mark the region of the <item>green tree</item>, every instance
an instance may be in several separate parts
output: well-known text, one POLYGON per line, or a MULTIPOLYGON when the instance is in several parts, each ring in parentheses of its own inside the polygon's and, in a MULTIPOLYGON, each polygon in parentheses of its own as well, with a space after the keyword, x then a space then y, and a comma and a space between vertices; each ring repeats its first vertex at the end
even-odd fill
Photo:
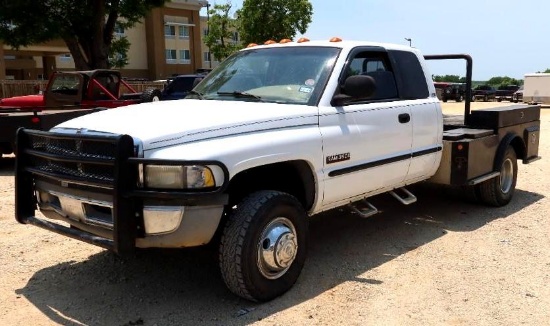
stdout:
POLYGON ((230 13, 232 6, 230 3, 223 5, 214 5, 213 9, 209 10, 208 36, 204 37, 204 42, 209 48, 211 54, 219 61, 223 60, 231 54, 239 49, 238 40, 233 38, 236 31, 236 21, 230 17, 230 13))
POLYGON ((442 76, 438 75, 433 75, 432 77, 435 83, 436 82, 449 82, 456 83, 465 82, 465 77, 461 77, 457 75, 446 75, 442 76))
POLYGON ((66 44, 74 60, 77 69, 83 70, 109 67, 109 58, 115 24, 119 24, 124 28, 132 27, 154 7, 162 6, 166 0, 48 0, 41 1, 28 0, 0 0, 0 37, 6 44, 16 48, 44 42, 56 39, 62 39, 66 44))
POLYGON ((522 85, 524 80, 520 80, 506 76, 497 76, 490 78, 487 82, 487 84, 498 87, 498 86, 515 85, 522 85))
POLYGON ((272 40, 279 41, 286 38, 293 39, 297 32, 304 34, 312 20, 313 7, 308 0, 244 0, 243 4, 243 8, 238 11, 239 31, 242 40, 244 44, 253 43, 262 43, 268 40, 272 40))
POLYGON ((123 36, 118 38, 113 39, 110 47, 109 52, 108 62, 110 68, 122 68, 128 64, 128 51, 131 45, 126 36, 123 36))

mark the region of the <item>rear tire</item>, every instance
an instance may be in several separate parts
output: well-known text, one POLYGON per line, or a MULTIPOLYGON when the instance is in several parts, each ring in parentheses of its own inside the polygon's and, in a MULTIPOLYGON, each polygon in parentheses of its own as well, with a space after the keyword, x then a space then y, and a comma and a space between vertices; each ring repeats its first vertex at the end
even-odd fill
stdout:
POLYGON ((153 88, 149 88, 144 91, 143 92, 141 96, 141 101, 144 102, 153 102, 160 101, 161 99, 161 91, 158 89, 153 88))
POLYGON ((250 195, 243 200, 231 214, 224 229, 220 246, 220 267, 222 276, 227 287, 235 294, 246 299, 254 301, 267 301, 279 296, 289 290, 297 280, 305 262, 308 236, 308 223, 307 216, 300 202, 294 197, 286 193, 275 191, 260 191, 250 195))
POLYGON ((518 169, 517 164, 517 156, 513 148, 510 145, 506 150, 503 160, 499 169, 500 177, 493 178, 484 182, 479 185, 479 193, 481 201, 486 204, 499 207, 508 204, 512 198, 515 190, 517 179, 517 173, 518 169))

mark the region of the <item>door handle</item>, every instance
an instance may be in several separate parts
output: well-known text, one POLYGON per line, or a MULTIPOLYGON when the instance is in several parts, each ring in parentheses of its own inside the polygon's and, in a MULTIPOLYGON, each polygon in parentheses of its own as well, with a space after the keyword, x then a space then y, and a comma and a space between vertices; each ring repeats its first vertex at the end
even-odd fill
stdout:
POLYGON ((398 115, 398 119, 400 123, 408 123, 410 120, 410 115, 407 113, 403 113, 398 115))

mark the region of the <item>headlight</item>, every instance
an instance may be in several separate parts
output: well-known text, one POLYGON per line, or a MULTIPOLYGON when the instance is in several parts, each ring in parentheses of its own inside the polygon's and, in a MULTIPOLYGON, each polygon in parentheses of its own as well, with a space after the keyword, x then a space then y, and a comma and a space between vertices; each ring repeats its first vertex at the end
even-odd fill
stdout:
POLYGON ((188 166, 166 165, 155 165, 151 164, 140 167, 140 178, 145 186, 148 188, 173 189, 196 189, 213 187, 216 185, 214 175, 209 167, 196 165, 188 166))

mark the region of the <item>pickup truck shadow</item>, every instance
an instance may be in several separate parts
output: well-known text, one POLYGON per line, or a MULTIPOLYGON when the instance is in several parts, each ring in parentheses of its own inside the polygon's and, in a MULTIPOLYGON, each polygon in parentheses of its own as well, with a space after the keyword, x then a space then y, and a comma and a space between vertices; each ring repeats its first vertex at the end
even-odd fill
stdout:
POLYGON ((262 319, 313 298, 345 282, 358 282, 366 292, 385 281, 358 277, 366 272, 443 236, 448 232, 471 232, 499 218, 504 218, 542 199, 540 194, 517 190, 513 203, 499 209, 466 203, 433 187, 422 185, 409 188, 417 195, 420 203, 407 206, 395 205, 396 201, 387 195, 376 196, 371 201, 384 212, 364 220, 346 210, 334 210, 312 218, 310 225, 311 238, 308 261, 296 285, 286 294, 268 303, 259 304, 240 299, 226 290, 218 270, 215 251, 207 249, 179 250, 152 250, 140 251, 135 259, 123 260, 104 250, 82 262, 66 261, 36 272, 29 280, 25 287, 16 291, 27 299, 55 323, 66 325, 96 324, 101 325, 185 325, 189 324, 246 325, 262 319))
POLYGON ((14 174, 15 161, 15 157, 0 157, 0 176, 13 176, 14 174))

